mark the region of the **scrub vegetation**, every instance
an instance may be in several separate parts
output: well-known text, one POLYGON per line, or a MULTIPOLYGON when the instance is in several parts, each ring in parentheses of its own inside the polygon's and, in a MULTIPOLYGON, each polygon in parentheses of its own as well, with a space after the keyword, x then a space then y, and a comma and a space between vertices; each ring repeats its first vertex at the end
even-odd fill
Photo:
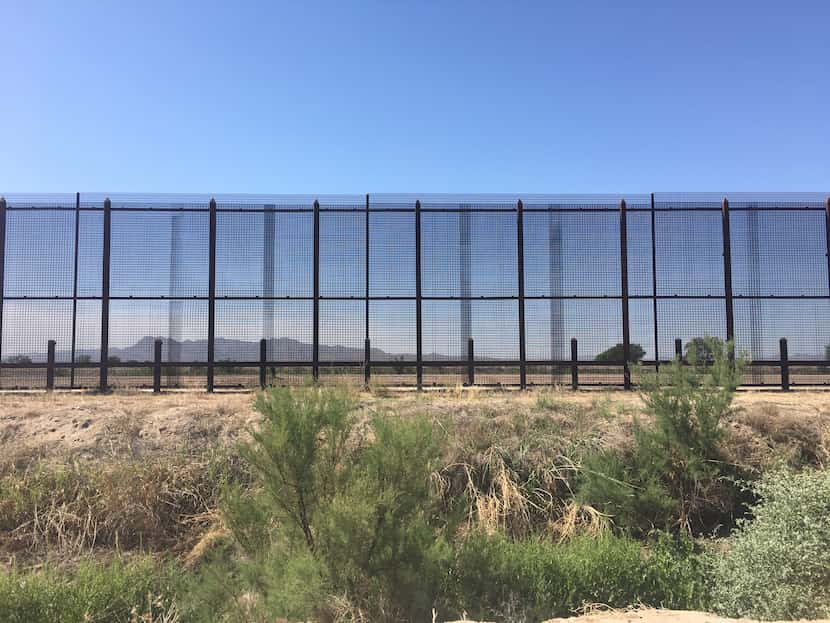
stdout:
POLYGON ((826 470, 826 413, 802 422, 766 405, 752 410, 736 406, 735 393, 743 362, 731 356, 730 345, 707 339, 704 359, 663 366, 658 377, 641 371, 640 402, 621 402, 599 394, 580 401, 555 391, 534 393, 510 414, 494 407, 504 398, 487 394, 418 396, 399 409, 392 398, 372 398, 341 388, 272 389, 255 397, 256 421, 224 443, 194 443, 147 453, 133 451, 148 440, 133 431, 134 442, 91 458, 24 453, 6 459, 0 472, 0 623, 109 621, 130 623, 456 620, 539 621, 602 606, 617 608, 642 605, 775 620, 830 615, 830 478, 826 470))

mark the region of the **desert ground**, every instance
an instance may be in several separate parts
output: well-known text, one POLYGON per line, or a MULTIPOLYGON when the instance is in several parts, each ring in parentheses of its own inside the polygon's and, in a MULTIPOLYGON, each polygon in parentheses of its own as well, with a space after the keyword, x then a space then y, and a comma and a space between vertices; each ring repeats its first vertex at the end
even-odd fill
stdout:
MULTIPOLYGON (((106 395, 74 392, 0 394, 0 473, 36 464, 81 465, 105 471, 115 465, 154 464, 175 456, 180 465, 214 447, 229 447, 246 438, 260 418, 252 405, 256 394, 248 392, 209 394, 197 391, 154 394, 147 392, 118 392, 106 395)), ((419 393, 382 390, 358 393, 359 410, 365 418, 381 411, 406 416, 424 413, 453 435, 462 433, 466 441, 496 436, 505 447, 529 447, 529 451, 546 452, 588 439, 598 447, 621 448, 631 443, 633 421, 644 416, 642 398, 635 392, 598 390, 501 391, 471 387, 419 393)), ((795 458, 825 467, 830 459, 830 392, 814 391, 775 392, 743 390, 737 394, 731 419, 728 452, 733 462, 760 471, 778 461, 795 458)), ((609 610, 598 604, 589 613, 567 619, 572 623, 716 623, 735 620, 700 612, 645 609, 609 610)), ((171 552, 186 563, 198 557, 216 530, 210 507, 191 514, 192 527, 174 527, 154 545, 159 552, 171 552), (181 545, 171 546, 168 539, 181 539, 181 545)), ((23 541, 12 531, 0 535, 1 568, 10 564, 37 564, 46 551, 33 540, 23 541)), ((108 556, 106 546, 97 555, 108 556)), ((70 558, 80 551, 70 548, 70 558)))

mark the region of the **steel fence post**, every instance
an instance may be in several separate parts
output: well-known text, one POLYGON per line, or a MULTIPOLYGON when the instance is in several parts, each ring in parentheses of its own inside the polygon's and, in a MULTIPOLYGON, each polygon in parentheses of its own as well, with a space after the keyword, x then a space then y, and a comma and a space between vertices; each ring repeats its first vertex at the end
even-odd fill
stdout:
POLYGON ((423 389, 423 368, 422 345, 422 294, 421 271, 421 205, 419 200, 416 200, 415 207, 415 265, 416 307, 416 381, 418 390, 423 389))
POLYGON ((52 391, 54 388, 55 364, 55 348, 56 344, 55 340, 48 340, 47 345, 47 359, 46 382, 46 387, 47 391, 52 391))
POLYGON ((102 297, 101 312, 100 371, 99 388, 101 392, 106 392, 108 388, 108 374, 109 358, 108 345, 109 331, 110 279, 111 225, 111 200, 107 197, 104 202, 102 256, 102 297))
POLYGON ((520 389, 526 389, 527 381, 526 343, 525 320, 525 299, 524 266, 523 223, 523 203, 520 198, 517 203, 517 269, 518 291, 518 315, 519 333, 520 389))
POLYGON ((161 389, 162 357, 162 340, 158 338, 154 340, 154 352, 153 359, 154 363, 153 368, 153 393, 160 393, 161 389))
POLYGON ((314 241, 313 245, 314 249, 313 268, 313 338, 312 361, 312 374, 315 381, 319 380, 319 332, 320 300, 320 210, 319 201, 315 200, 313 206, 313 229, 314 241))
POLYGON ((260 388, 264 390, 267 386, 267 340, 263 338, 260 340, 259 347, 259 382, 260 388))
POLYGON ((364 385, 367 390, 369 388, 371 371, 371 348, 369 339, 364 339, 364 385))
POLYGON ((631 390, 631 378, 629 365, 630 359, 629 303, 628 282, 627 243, 627 227, 626 204, 624 199, 620 201, 620 252, 621 274, 622 322, 623 352, 624 366, 623 364, 624 386, 625 390, 631 390))
POLYGON ((653 334, 655 353, 655 364, 656 372, 659 372, 660 361, 659 352, 658 329, 657 279, 656 240, 655 197, 653 191, 650 195, 650 204, 651 210, 650 214, 651 236, 651 258, 652 280, 652 296, 653 318, 653 334))
POLYGON ((71 343, 70 348, 70 389, 74 388, 75 384, 76 341, 77 317, 78 277, 79 241, 80 211, 80 193, 76 191, 75 208, 75 226, 73 268, 73 290, 72 313, 71 343))
POLYGON ((571 338, 570 342, 571 352, 571 386, 572 390, 578 390, 578 343, 576 338, 571 338))
POLYGON ((213 392, 215 383, 215 306, 216 284, 216 250, 217 216, 217 204, 215 198, 211 198, 209 205, 209 272, 208 291, 207 364, 207 392, 213 392))
POLYGON ((475 359, 474 350, 474 341, 472 337, 469 337, 467 344, 467 383, 471 388, 475 383, 475 367, 474 363, 475 359))
POLYGON ((789 370, 788 349, 787 338, 780 338, 779 343, 780 358, 781 378, 781 386, 782 390, 787 391, 790 389, 790 377, 789 370))
MULTIPOLYGON (((724 284, 726 323, 726 338, 728 342, 734 342, 734 322, 733 299, 732 280, 731 257, 731 243, 729 209, 729 203, 727 198, 722 199, 722 217, 724 284)), ((734 354, 731 348, 730 349, 730 359, 734 354)))

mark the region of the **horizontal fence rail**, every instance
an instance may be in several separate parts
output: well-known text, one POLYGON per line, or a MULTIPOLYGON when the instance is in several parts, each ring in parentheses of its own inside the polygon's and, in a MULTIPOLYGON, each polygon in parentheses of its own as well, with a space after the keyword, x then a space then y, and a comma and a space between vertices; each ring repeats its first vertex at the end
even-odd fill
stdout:
POLYGON ((393 195, 323 196, 75 195, 7 195, 0 200, 0 389, 253 388, 307 381, 425 387, 446 385, 599 387, 636 387, 639 375, 699 349, 704 335, 729 340, 752 361, 745 372, 745 386, 789 387, 830 385, 830 198, 823 194, 664 194, 613 196, 535 195, 393 195))

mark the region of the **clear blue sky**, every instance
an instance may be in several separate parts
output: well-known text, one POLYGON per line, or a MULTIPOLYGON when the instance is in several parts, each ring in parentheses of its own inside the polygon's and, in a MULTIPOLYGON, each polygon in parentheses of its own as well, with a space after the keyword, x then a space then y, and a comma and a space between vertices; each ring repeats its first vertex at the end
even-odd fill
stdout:
POLYGON ((376 192, 642 192, 672 190, 827 190, 830 177, 830 5, 827 1, 563 2, 235 2, 53 2, 1 0, 2 50, 0 57, 0 192, 35 191, 323 193, 376 192))

